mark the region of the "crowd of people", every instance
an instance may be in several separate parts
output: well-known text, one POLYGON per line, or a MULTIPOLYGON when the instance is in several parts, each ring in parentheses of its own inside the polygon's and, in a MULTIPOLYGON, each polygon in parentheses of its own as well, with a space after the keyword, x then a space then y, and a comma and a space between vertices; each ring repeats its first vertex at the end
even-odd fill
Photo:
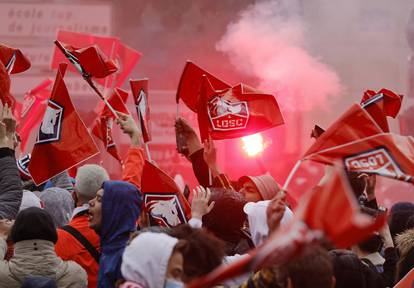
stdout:
MULTIPOLYGON (((190 161, 199 184, 188 197, 191 204, 191 217, 187 223, 172 227, 151 226, 148 220, 148 212, 143 205, 142 176, 145 158, 141 132, 130 115, 119 113, 117 123, 131 141, 123 167, 122 179, 110 179, 106 170, 100 165, 88 164, 79 167, 73 180, 65 171, 39 187, 19 173, 15 152, 18 143, 15 133, 16 124, 10 108, 5 105, 2 110, 0 125, 0 241, 0 287, 89 287, 160 288, 184 287, 193 280, 208 274, 218 267, 242 259, 253 249, 260 246, 271 233, 288 225, 294 217, 288 191, 284 191, 270 174, 255 176, 243 175, 236 181, 229 180, 217 164, 216 149, 212 140, 201 143, 194 129, 183 119, 177 119, 175 131, 184 136, 188 149, 185 156, 190 161)), ((310 246, 286 265, 275 265, 222 281, 221 287, 282 287, 307 288, 392 287, 414 267, 414 203, 396 203, 389 211, 388 225, 364 241, 346 250, 337 249, 328 241, 310 246)), ((357 199, 362 198, 366 209, 379 210, 375 195, 376 178, 371 175, 351 173, 348 177, 357 199)))

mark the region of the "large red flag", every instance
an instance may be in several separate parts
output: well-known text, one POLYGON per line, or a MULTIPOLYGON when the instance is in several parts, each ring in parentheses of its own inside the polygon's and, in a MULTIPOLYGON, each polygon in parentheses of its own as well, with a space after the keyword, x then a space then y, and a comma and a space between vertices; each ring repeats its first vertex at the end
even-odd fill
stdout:
POLYGON ((276 126, 284 124, 284 120, 275 97, 272 95, 262 93, 244 84, 240 84, 229 89, 217 91, 211 84, 207 76, 204 76, 199 100, 198 112, 198 122, 202 141, 207 140, 210 134, 213 139, 225 139, 241 137, 257 133, 276 126))
POLYGON ((3 64, 7 70, 8 74, 14 74, 23 72, 27 70, 31 67, 31 64, 27 57, 18 49, 10 47, 0 44, 0 60, 3 64))
POLYGON ((145 161, 142 178, 142 191, 144 195, 144 202, 145 208, 149 216, 151 226, 155 225, 157 226, 174 227, 180 224, 185 223, 191 218, 191 209, 189 204, 183 194, 179 189, 172 178, 158 167, 148 161, 145 161))
POLYGON ((339 160, 343 161, 346 169, 351 171, 374 174, 409 182, 413 182, 414 170, 414 139, 411 137, 397 135, 390 133, 382 133, 333 147, 308 155, 305 159, 311 160, 327 164, 332 164, 339 160))
POLYGON ((323 186, 309 192, 300 203, 294 219, 290 225, 276 231, 265 241, 263 245, 250 252, 248 256, 230 264, 221 266, 207 275, 190 283, 189 288, 204 287, 209 287, 219 284, 228 279, 253 271, 275 265, 279 266, 287 263, 302 253, 306 249, 311 248, 311 244, 320 241, 325 236, 338 248, 346 248, 361 241, 385 225, 386 217, 385 213, 374 218, 360 212, 356 200, 351 192, 349 184, 339 167, 336 167, 333 177, 323 186))
POLYGON ((346 111, 322 134, 314 142, 304 155, 304 157, 325 149, 346 143, 384 132, 381 129, 368 113, 356 103, 355 103, 346 111))
POLYGON ((61 64, 58 70, 51 95, 41 124, 39 130, 36 142, 31 153, 31 160, 28 168, 35 183, 39 185, 66 170, 99 153, 98 149, 87 129, 76 111, 71 101, 63 78, 66 70, 67 64, 61 64))
POLYGON ((377 92, 371 90, 367 90, 364 94, 361 101, 361 105, 372 117, 378 124, 384 132, 390 132, 389 127, 387 119, 387 115, 389 117, 395 118, 400 110, 403 96, 386 89, 382 89, 377 92))
MULTIPOLYGON (((103 144, 108 153, 116 159, 121 162, 121 159, 117 150, 112 134, 113 124, 115 117, 109 108, 105 105, 102 109, 98 118, 96 119, 95 124, 91 132, 104 143, 103 144)), ((112 94, 108 99, 109 104, 117 111, 126 114, 130 114, 125 104, 129 95, 128 92, 119 88, 115 88, 112 94)))
POLYGON ((130 83, 138 118, 140 123, 141 128, 143 137, 145 143, 151 141, 150 126, 150 113, 148 97, 148 79, 140 79, 138 80, 130 80, 130 83))
POLYGON ((185 66, 181 77, 177 91, 176 98, 177 104, 180 99, 182 99, 189 109, 190 108, 192 111, 197 112, 198 102, 202 81, 203 75, 207 76, 211 84, 215 90, 220 90, 227 89, 231 88, 231 86, 193 63, 188 61, 185 66))
POLYGON ((51 84, 54 82, 50 79, 46 79, 41 83, 37 86, 26 93, 24 97, 23 105, 17 105, 16 107, 18 118, 18 123, 17 131, 20 137, 21 141, 21 150, 24 151, 31 132, 35 128, 36 128, 41 121, 47 106, 47 102, 50 97, 51 93, 51 84))
MULTIPOLYGON (((91 34, 59 30, 57 36, 57 40, 71 45, 75 47, 87 47, 92 45, 96 45, 104 55, 114 60, 118 67, 118 71, 114 74, 115 80, 115 86, 118 87, 122 86, 124 82, 139 61, 142 55, 141 53, 122 43, 119 38, 113 37, 95 35, 91 34)), ((61 62, 68 62, 67 58, 59 52, 58 53, 56 46, 55 48, 51 65, 52 69, 56 69, 61 62)), ((112 87, 112 79, 106 82, 108 87, 112 87)), ((97 79, 98 82, 103 85, 105 81, 97 79)), ((75 67, 68 67, 74 71, 75 71, 75 67)))

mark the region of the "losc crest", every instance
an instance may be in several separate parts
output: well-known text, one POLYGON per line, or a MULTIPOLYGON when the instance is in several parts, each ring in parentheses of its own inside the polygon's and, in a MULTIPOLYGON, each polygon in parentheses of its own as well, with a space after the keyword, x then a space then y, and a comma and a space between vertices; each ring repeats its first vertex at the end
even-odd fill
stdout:
POLYGON ((172 193, 168 194, 146 193, 144 197, 144 202, 145 206, 150 218, 150 224, 153 225, 168 227, 174 227, 180 224, 187 223, 186 218, 177 195, 172 193))
POLYGON ((58 141, 60 140, 64 108, 56 102, 49 100, 48 105, 43 118, 42 122, 40 126, 36 143, 48 143, 58 141))
POLYGON ((246 128, 249 117, 249 113, 248 109, 247 102, 243 101, 237 102, 232 102, 225 100, 220 97, 216 96, 208 102, 208 113, 209 117, 213 130, 224 131, 242 129, 246 128))
POLYGON ((367 151, 348 157, 344 158, 345 167, 349 171, 374 173, 380 175, 393 178, 400 179, 406 181, 411 181, 411 176, 406 175, 401 169, 397 162, 393 158, 390 152, 384 147, 380 147, 367 151))

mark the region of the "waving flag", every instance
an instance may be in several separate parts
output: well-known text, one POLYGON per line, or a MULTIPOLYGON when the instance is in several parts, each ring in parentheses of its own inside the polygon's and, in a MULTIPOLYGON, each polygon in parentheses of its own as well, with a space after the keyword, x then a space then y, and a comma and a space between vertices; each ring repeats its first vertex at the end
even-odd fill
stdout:
POLYGON ((138 80, 130 80, 130 83, 138 118, 140 123, 141 128, 143 137, 145 143, 151 140, 149 120, 150 122, 150 113, 148 97, 148 79, 140 79, 138 80))
POLYGON ((40 126, 35 144, 32 151, 30 163, 28 168, 35 183, 39 185, 64 171, 69 169, 95 155, 98 154, 98 150, 91 136, 75 109, 70 98, 63 78, 66 70, 67 64, 61 64, 57 72, 51 96, 48 102, 41 125, 40 126))
POLYGON ((28 168, 30 162, 31 156, 31 154, 29 153, 19 158, 16 162, 20 175, 21 178, 25 180, 29 180, 32 179, 29 171, 28 168))
POLYGON ((204 76, 197 110, 200 133, 202 141, 207 140, 210 134, 213 139, 225 139, 241 137, 257 133, 279 125, 284 124, 284 120, 275 97, 272 95, 262 93, 244 84, 240 84, 229 89, 217 91, 213 87, 209 81, 207 76, 204 76))
POLYGON ((332 147, 350 142, 381 133, 383 132, 382 130, 367 112, 357 104, 355 103, 344 113, 325 131, 317 138, 313 144, 304 155, 305 158, 310 155, 322 150, 332 147))
POLYGON ((17 131, 21 139, 21 148, 24 152, 28 140, 30 136, 31 131, 39 125, 42 119, 44 113, 46 109, 48 100, 51 94, 51 84, 54 82, 50 79, 46 79, 36 87, 30 90, 25 94, 24 98, 23 105, 17 105, 18 123, 17 131))
POLYGON ((382 129, 385 132, 389 132, 389 128, 387 118, 388 117, 396 118, 400 110, 402 101, 402 95, 398 95, 391 91, 386 89, 381 89, 380 91, 376 92, 369 90, 365 92, 361 101, 361 105, 372 117, 382 129))
MULTIPOLYGON (((58 30, 57 40, 71 45, 75 47, 86 47, 94 45, 106 56, 114 60, 118 67, 118 71, 114 75, 115 87, 121 87, 127 78, 139 61, 142 55, 141 53, 128 46, 123 43, 116 37, 101 36, 83 33, 60 30, 58 30)), ((68 62, 67 58, 65 57, 55 48, 51 65, 52 69, 56 69, 61 62, 68 62)), ((113 87, 112 79, 107 80, 107 87, 113 87)), ((97 80, 100 84, 104 85, 104 81, 97 80)), ((70 67, 68 68, 72 69, 74 68, 70 67)))
POLYGON ((10 94, 10 90, 11 84, 10 77, 6 70, 6 69, 2 62, 0 62, 0 100, 4 106, 6 104, 10 107, 12 107, 13 111, 16 104, 16 101, 14 97, 10 94))
POLYGON ((306 159, 332 165, 336 160, 342 160, 347 170, 357 172, 375 174, 408 182, 413 182, 414 170, 414 139, 411 137, 397 135, 390 133, 384 133, 372 136, 319 151, 306 157, 306 159))
POLYGON ((404 277, 404 278, 399 281, 394 287, 395 288, 410 288, 414 287, 414 269, 413 267, 404 277))
POLYGON ((176 98, 177 104, 180 98, 182 99, 189 109, 190 108, 192 111, 197 112, 198 102, 202 81, 203 75, 206 75, 215 90, 222 90, 231 88, 231 86, 193 63, 188 61, 185 66, 180 81, 179 86, 177 90, 176 98))
POLYGON ((31 67, 31 64, 27 57, 18 49, 10 47, 0 44, 0 60, 3 64, 5 67, 8 74, 14 74, 23 72, 27 70, 31 67))
POLYGON ((205 287, 211 287, 226 280, 246 273, 273 266, 280 266, 285 264, 300 255, 306 249, 311 249, 311 244, 321 241, 325 235, 337 248, 346 248, 363 240, 384 225, 386 220, 386 215, 379 215, 376 219, 360 212, 356 200, 353 195, 349 184, 338 166, 329 182, 315 190, 310 191, 300 203, 294 219, 290 225, 276 231, 265 241, 263 245, 250 252, 246 257, 229 265, 223 265, 205 276, 190 283, 188 288, 205 287))
POLYGON ((143 170, 142 179, 142 191, 144 195, 144 202, 145 208, 149 216, 151 226, 174 227, 187 221, 191 216, 191 208, 184 196, 177 186, 173 179, 167 174, 153 164, 146 160, 143 170))
MULTIPOLYGON (((120 162, 122 160, 117 150, 112 134, 113 124, 115 117, 111 111, 107 106, 103 106, 99 116, 96 120, 92 132, 95 136, 101 140, 107 152, 120 162)), ((125 104, 129 95, 128 92, 119 88, 115 88, 114 92, 112 94, 108 99, 108 101, 113 108, 117 111, 126 114, 130 114, 125 104)))

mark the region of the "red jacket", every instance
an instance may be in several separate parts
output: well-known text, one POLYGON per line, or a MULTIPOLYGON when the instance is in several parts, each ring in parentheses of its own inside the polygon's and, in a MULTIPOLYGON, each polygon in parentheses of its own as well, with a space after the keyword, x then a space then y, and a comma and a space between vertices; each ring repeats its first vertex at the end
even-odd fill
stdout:
MULTIPOLYGON (((63 230, 59 229, 57 230, 58 236, 58 241, 55 245, 56 254, 64 260, 71 260, 77 263, 87 272, 88 278, 88 288, 95 288, 97 284, 98 273, 99 265, 82 244, 78 241, 70 234, 63 230)), ((81 215, 77 215, 70 221, 69 225, 79 231, 92 245, 96 249, 100 252, 100 238, 89 226, 87 214, 81 215)))

